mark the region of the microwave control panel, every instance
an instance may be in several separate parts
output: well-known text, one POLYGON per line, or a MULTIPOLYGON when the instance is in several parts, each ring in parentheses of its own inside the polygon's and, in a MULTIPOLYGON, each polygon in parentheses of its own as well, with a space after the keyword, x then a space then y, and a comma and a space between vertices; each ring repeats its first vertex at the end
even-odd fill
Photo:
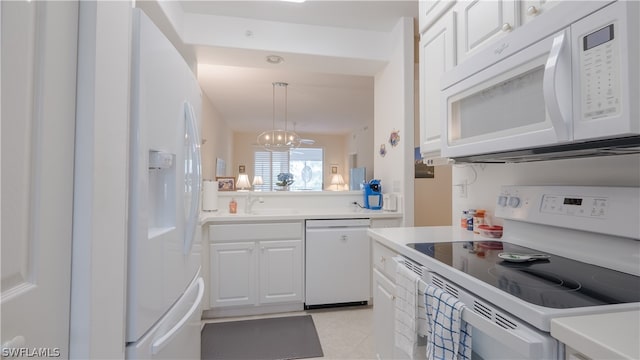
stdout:
POLYGON ((614 22, 581 37, 580 38, 580 67, 582 90, 582 117, 587 120, 596 119, 617 115, 620 111, 620 55, 617 32, 618 28, 614 22))

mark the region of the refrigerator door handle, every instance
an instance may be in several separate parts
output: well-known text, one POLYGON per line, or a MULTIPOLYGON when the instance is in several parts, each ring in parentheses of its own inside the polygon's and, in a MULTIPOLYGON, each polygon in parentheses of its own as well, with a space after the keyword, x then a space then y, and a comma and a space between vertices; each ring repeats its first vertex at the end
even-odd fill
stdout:
POLYGON ((199 214, 198 212, 200 199, 202 182, 201 165, 200 142, 198 138, 198 131, 196 121, 196 117, 193 108, 189 102, 184 102, 186 126, 186 135, 188 142, 187 147, 188 159, 191 159, 191 163, 186 164, 186 174, 185 172, 186 181, 191 191, 191 195, 188 213, 186 217, 184 245, 183 251, 184 255, 189 255, 191 251, 197 225, 199 214))
POLYGON ((153 342, 151 349, 153 355, 156 355, 173 337, 184 325, 199 307, 204 294, 204 282, 202 278, 203 277, 199 277, 196 283, 198 287, 198 293, 196 299, 187 313, 167 332, 160 338, 153 342))

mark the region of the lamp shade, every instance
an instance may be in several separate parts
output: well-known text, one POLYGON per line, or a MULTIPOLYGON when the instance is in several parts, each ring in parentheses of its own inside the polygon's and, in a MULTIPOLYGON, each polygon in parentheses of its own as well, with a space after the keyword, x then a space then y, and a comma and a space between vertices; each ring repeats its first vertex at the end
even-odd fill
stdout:
POLYGON ((333 174, 331 180, 331 185, 335 185, 336 186, 336 190, 338 190, 338 186, 343 185, 344 185, 344 180, 341 174, 333 174))
POLYGON ((245 190, 250 188, 251 186, 249 179, 247 174, 239 174, 238 181, 237 179, 236 187, 240 190, 245 190))
POLYGON ((253 185, 263 185, 263 180, 262 176, 258 175, 254 176, 252 184, 253 185))

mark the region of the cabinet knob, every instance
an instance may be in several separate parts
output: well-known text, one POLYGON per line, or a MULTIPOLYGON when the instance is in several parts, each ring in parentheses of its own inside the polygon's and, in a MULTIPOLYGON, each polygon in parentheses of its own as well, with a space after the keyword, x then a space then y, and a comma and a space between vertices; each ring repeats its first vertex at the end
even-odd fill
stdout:
POLYGON ((529 8, 528 6, 526 13, 530 16, 535 16, 539 14, 539 10, 534 6, 530 6, 529 8))
POLYGON ((346 235, 342 235, 341 238, 342 241, 346 241, 348 240, 348 236, 346 235))
POLYGON ((507 32, 508 32, 512 30, 512 26, 508 23, 504 23, 502 27, 502 31, 507 32))

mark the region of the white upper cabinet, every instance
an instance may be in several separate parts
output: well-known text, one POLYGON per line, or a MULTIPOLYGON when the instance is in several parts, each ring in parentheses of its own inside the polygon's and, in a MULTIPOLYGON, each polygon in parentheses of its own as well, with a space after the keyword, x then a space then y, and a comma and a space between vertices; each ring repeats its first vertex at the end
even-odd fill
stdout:
POLYGON ((427 31, 421 35, 420 46, 420 66, 419 70, 420 82, 420 140, 421 154, 426 158, 439 157, 441 132, 440 127, 442 113, 440 79, 443 74, 455 66, 455 44, 456 32, 453 12, 448 12, 435 23, 429 27, 427 31))
POLYGON ((552 7, 559 3, 560 0, 525 0, 520 2, 520 10, 519 8, 520 16, 520 20, 522 26, 529 22, 537 18, 541 15, 547 11, 552 7))
POLYGON ((517 2, 513 0, 484 1, 477 0, 473 1, 462 1, 457 3, 454 9, 456 15, 457 35, 457 64, 462 63, 467 57, 486 44, 494 40, 507 34, 514 29, 517 25, 516 21, 517 17, 516 13, 517 2))
POLYGON ((441 17, 447 11, 456 3, 452 0, 423 0, 419 2, 419 32, 423 33, 441 17))

